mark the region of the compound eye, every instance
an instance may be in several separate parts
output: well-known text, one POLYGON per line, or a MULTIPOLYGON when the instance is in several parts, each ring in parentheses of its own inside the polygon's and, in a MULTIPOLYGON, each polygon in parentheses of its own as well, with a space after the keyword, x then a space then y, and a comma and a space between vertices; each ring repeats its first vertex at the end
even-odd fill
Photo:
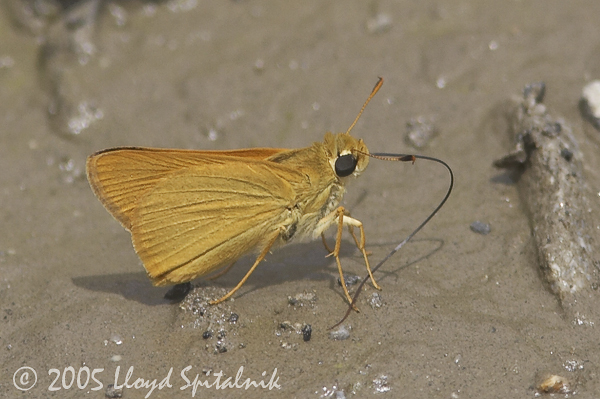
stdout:
POLYGON ((357 163, 357 159, 351 154, 345 154, 338 157, 335 162, 335 173, 340 177, 346 177, 352 174, 355 170, 357 163))

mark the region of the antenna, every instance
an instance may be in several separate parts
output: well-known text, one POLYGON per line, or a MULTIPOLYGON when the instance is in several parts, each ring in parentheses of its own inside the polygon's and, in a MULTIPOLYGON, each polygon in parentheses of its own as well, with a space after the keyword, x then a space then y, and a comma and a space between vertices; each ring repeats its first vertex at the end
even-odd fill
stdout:
MULTIPOLYGON (((367 154, 361 151, 361 154, 370 156, 377 159, 393 161, 411 162, 415 163, 415 159, 423 159, 439 163, 446 167, 450 175, 450 182, 449 187, 445 196, 435 209, 430 214, 420 225, 401 242, 370 271, 374 273, 392 256, 421 230, 443 206, 451 194, 454 182, 454 176, 452 170, 447 163, 439 159, 431 157, 418 155, 399 154, 377 153, 367 154)), ((344 322, 350 314, 354 307, 358 297, 364 285, 369 278, 367 275, 361 282, 354 295, 347 311, 343 318, 338 323, 328 329, 332 329, 338 326, 344 322)), ((380 86, 381 80, 380 81, 373 91, 380 86)), ((372 96, 372 94, 367 101, 368 102, 372 96)))
POLYGON ((383 78, 379 76, 379 79, 377 83, 373 89, 371 93, 363 105, 360 111, 351 125, 347 130, 345 134, 349 134, 352 129, 356 124, 365 109, 367 105, 370 101, 380 89, 383 83, 383 78))

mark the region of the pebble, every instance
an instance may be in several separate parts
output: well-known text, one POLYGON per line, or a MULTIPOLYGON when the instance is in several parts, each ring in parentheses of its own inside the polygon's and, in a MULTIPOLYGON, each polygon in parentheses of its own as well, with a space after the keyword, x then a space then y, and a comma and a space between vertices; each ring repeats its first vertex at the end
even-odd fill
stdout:
POLYGON ((373 309, 380 308, 383 306, 383 300, 381 294, 377 292, 374 292, 369 300, 369 303, 370 305, 373 309))
POLYGON ((384 33, 391 29, 392 25, 392 19, 390 15, 383 13, 379 13, 372 18, 367 21, 367 31, 371 34, 379 34, 384 33))
POLYGON ((312 328, 310 324, 305 324, 302 328, 303 340, 306 342, 310 341, 312 333, 312 328))
POLYGON ((537 390, 542 393, 551 394, 557 393, 564 394, 568 394, 572 392, 571 384, 568 379, 562 376, 551 374, 552 375, 547 375, 539 382, 537 386, 537 390))
POLYGON ((491 226, 488 224, 480 221, 476 221, 472 223, 471 222, 470 229, 474 232, 483 235, 488 235, 491 231, 491 226))
POLYGON ((292 297, 293 296, 288 296, 288 303, 293 306, 298 306, 296 305, 302 306, 306 304, 313 304, 316 300, 316 296, 317 295, 312 292, 306 292, 302 293, 299 293, 292 297))
POLYGON ((348 339, 350 335, 350 331, 349 330, 345 325, 341 325, 335 330, 330 332, 330 338, 334 340, 343 340, 348 339))
POLYGON ((586 85, 583 89, 581 98, 582 102, 582 111, 585 117, 593 124, 596 129, 600 130, 600 80, 595 80, 586 85))
POLYGON ((596 118, 600 118, 600 80, 595 80, 584 87, 582 93, 582 98, 586 101, 588 105, 592 115, 596 118))
POLYGON ((121 387, 121 389, 115 389, 113 384, 109 384, 106 389, 105 393, 105 397, 108 398, 112 399, 117 398, 122 398, 123 391, 121 387))
POLYGON ((231 314, 228 320, 231 323, 236 324, 239 319, 239 315, 235 313, 231 313, 231 314))
MULTIPOLYGON (((357 284, 360 280, 360 276, 356 275, 352 275, 346 276, 345 274, 344 278, 345 284, 348 287, 357 284)), ((343 285, 341 283, 341 279, 338 277, 337 281, 339 286, 343 285)))
POLYGON ((409 145, 416 149, 421 149, 427 146, 427 145, 438 133, 438 131, 434 124, 432 117, 419 116, 419 117, 410 119, 406 124, 405 142, 409 145))

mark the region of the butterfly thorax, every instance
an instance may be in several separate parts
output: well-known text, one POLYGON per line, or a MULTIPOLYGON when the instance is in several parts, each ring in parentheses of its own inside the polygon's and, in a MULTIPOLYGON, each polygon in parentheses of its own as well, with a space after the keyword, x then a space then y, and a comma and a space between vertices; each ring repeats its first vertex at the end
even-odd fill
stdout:
MULTIPOLYGON (((335 135, 328 133, 323 143, 318 142, 309 147, 296 150, 286 151, 269 158, 270 161, 293 167, 296 172, 300 172, 302 179, 293 179, 289 181, 296 193, 296 198, 293 209, 291 209, 290 222, 284 226, 285 231, 282 235, 282 239, 286 242, 295 237, 305 237, 316 238, 332 224, 337 220, 329 217, 339 206, 345 192, 345 184, 347 176, 339 177, 334 169, 336 159, 343 153, 356 149, 364 152, 368 151, 361 140, 357 140, 348 135, 342 134, 335 135)), ((367 162, 364 156, 360 156, 356 170, 350 175, 357 176, 366 166, 367 162)))

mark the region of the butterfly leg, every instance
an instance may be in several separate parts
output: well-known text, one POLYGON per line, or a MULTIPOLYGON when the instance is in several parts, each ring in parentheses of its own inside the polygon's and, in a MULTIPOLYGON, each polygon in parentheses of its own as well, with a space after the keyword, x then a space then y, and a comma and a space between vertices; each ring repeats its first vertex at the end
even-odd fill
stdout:
MULTIPOLYGON (((327 252, 331 255, 333 251, 329 246, 326 241, 324 233, 321 233, 321 236, 322 242, 327 252)), ((360 249, 360 245, 358 240, 354 232, 354 230, 352 226, 348 226, 348 229, 354 240, 358 248, 359 247, 360 249)), ((346 210, 344 212, 344 216, 347 217, 351 217, 350 213, 346 210)), ((369 255, 371 254, 368 250, 367 253, 369 255)))
MULTIPOLYGON (((348 230, 349 232, 352 236, 357 247, 358 248, 362 251, 361 245, 359 241, 354 232, 354 226, 352 225, 348 225, 348 230)), ((351 217, 350 211, 344 210, 344 217, 348 218, 351 217)), ((367 256, 372 254, 370 251, 366 251, 367 256)), ((325 244, 326 248, 331 252, 332 251, 328 249, 330 248, 325 244)), ((364 248, 364 237, 363 239, 363 243, 362 247, 364 248)), ((322 235, 323 240, 325 240, 324 236, 322 235)), ((368 266, 366 268, 370 269, 368 266)))
POLYGON ((333 251, 329 246, 326 241, 324 234, 325 233, 321 233, 321 236, 322 242, 326 250, 330 255, 333 251))
POLYGON ((373 276, 368 259, 368 253, 365 249, 365 235, 364 228, 361 222, 348 216, 346 216, 345 220, 349 230, 353 238, 358 249, 362 252, 365 262, 368 273, 373 285, 376 289, 381 290, 382 288, 376 282, 373 276), (358 227, 360 231, 360 242, 354 233, 354 227, 358 227))
MULTIPOLYGON (((317 230, 321 229, 322 230, 327 228, 334 223, 336 218, 338 214, 337 210, 322 219, 319 223, 320 227, 318 225, 317 230)), ((328 253, 327 257, 332 256, 334 251, 334 250, 330 248, 326 241, 324 230, 321 235, 322 242, 325 248, 328 253)), ((352 227, 349 227, 349 230, 358 246, 358 241, 353 232, 352 227)), ((343 213, 345 217, 349 217, 350 213, 345 209, 344 209, 343 213)))
POLYGON ((229 272, 236 262, 232 262, 231 264, 224 269, 218 272, 213 275, 206 278, 206 280, 214 280, 224 275, 229 272))
MULTIPOLYGON (((354 230, 353 226, 348 226, 349 233, 351 234, 358 249, 359 248, 360 250, 360 246, 359 241, 354 232, 354 230)), ((368 255, 372 255, 372 252, 370 251, 366 251, 367 256, 368 255)), ((348 216, 350 215, 345 215, 348 216)))
MULTIPOLYGON (((338 223, 335 248, 330 254, 334 256, 337 264, 340 277, 340 281, 342 286, 348 302, 352 304, 352 299, 348 291, 343 274, 341 263, 339 258, 339 254, 341 246, 342 233, 345 220, 344 217, 345 210, 343 207, 339 207, 336 211, 331 214, 337 215, 338 223)), ((358 312, 359 311, 356 305, 352 305, 353 309, 358 312)))
POLYGON ((279 237, 281 232, 277 231, 272 238, 258 256, 255 262, 247 273, 237 285, 224 296, 216 300, 211 301, 210 304, 213 305, 220 303, 226 300, 230 297, 243 285, 259 264, 265 257, 268 253, 270 249, 279 237))

